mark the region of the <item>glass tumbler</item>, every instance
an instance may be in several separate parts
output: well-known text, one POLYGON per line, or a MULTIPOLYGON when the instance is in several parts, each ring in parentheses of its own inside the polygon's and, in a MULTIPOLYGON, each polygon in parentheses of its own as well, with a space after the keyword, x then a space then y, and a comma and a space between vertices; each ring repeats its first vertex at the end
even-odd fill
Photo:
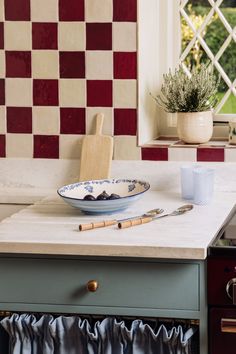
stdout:
POLYGON ((181 192, 182 198, 188 200, 192 200, 194 195, 193 173, 194 169, 196 169, 200 167, 199 165, 194 165, 188 164, 190 165, 184 165, 180 167, 181 179, 181 192))
POLYGON ((193 170, 193 188, 194 192, 193 201, 196 204, 201 205, 205 205, 210 203, 212 199, 213 195, 214 187, 214 170, 209 168, 205 168, 201 167, 203 168, 198 168, 193 170))

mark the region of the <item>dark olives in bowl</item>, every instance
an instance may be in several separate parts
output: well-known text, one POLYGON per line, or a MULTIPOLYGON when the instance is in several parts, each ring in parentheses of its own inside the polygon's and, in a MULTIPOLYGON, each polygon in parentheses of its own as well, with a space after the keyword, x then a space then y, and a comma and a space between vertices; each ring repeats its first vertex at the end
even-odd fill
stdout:
POLYGON ((109 197, 108 199, 110 200, 119 199, 120 197, 118 194, 112 193, 109 197))
POLYGON ((82 199, 92 201, 96 200, 96 198, 92 195, 87 195, 82 199))
POLYGON ((96 198, 92 195, 88 194, 82 199, 91 201, 100 200, 113 200, 118 199, 121 197, 117 194, 113 193, 110 195, 104 190, 103 192, 99 194, 96 198))
POLYGON ((106 192, 107 191, 103 191, 102 193, 97 196, 97 200, 106 200, 110 197, 109 196, 106 192))

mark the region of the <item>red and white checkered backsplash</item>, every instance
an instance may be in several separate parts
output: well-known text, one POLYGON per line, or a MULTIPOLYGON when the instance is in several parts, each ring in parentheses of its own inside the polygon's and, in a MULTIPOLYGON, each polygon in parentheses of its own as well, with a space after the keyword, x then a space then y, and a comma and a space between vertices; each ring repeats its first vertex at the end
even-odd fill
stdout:
POLYGON ((114 135, 114 159, 140 159, 161 160, 176 159, 209 160, 224 161, 224 149, 201 150, 185 149, 185 154, 179 153, 181 149, 171 149, 166 146, 151 148, 140 148, 136 146, 137 114, 137 0, 0 0, 0 157, 53 158, 79 158, 81 141, 84 134, 92 133, 94 116, 99 112, 104 112, 105 116, 103 134, 114 135))
POLYGON ((136 140, 137 112, 137 42, 136 29, 137 11, 136 0, 5 0, 0 3, 0 157, 79 158, 79 142, 83 134, 90 133, 93 119, 96 113, 103 111, 105 115, 104 133, 119 136, 133 137, 132 141, 136 140))

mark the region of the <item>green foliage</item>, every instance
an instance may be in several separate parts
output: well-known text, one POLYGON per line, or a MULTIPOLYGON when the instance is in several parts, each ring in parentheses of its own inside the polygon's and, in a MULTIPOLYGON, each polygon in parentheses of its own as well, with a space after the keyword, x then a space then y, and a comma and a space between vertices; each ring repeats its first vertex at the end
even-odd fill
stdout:
MULTIPOLYGON (((236 7, 236 5, 235 0, 224 0, 221 5, 221 7, 236 7)), ((194 0, 194 6, 206 6, 206 0, 194 0)))
POLYGON ((173 113, 178 112, 197 112, 210 110, 214 107, 217 101, 216 95, 217 93, 218 82, 213 72, 212 68, 205 65, 202 65, 199 70, 194 67, 189 78, 182 68, 176 69, 174 73, 169 72, 168 74, 163 75, 164 82, 161 88, 161 94, 156 96, 154 98, 158 105, 162 107, 165 111, 173 113))
MULTIPOLYGON (((188 55, 185 59, 185 64, 190 70, 194 67, 200 67, 202 61, 206 62, 205 61, 205 53, 201 46, 199 39, 195 38, 193 46, 192 46, 188 55)), ((203 24, 206 18, 206 14, 205 8, 199 7, 193 8, 190 2, 187 7, 188 16, 195 29, 198 30, 203 24)), ((195 36, 187 21, 182 16, 181 22, 182 44, 182 52, 185 49, 195 36)), ((206 28, 201 32, 201 36, 204 37, 206 33, 206 28)), ((216 15, 214 15, 208 23, 208 25, 214 20, 216 15)))
MULTIPOLYGON (((214 52, 217 53, 219 47, 219 43, 223 44, 223 43, 228 36, 228 32, 224 26, 219 26, 219 20, 214 20, 211 26, 211 30, 207 31, 206 34, 205 39, 207 43, 214 52)), ((219 61, 224 70, 231 80, 232 82, 236 78, 236 74, 235 70, 236 66, 236 44, 233 40, 229 46, 220 58, 219 61)), ((225 8, 221 10, 229 23, 233 28, 236 24, 236 8, 225 8)), ((219 87, 219 91, 224 92, 228 88, 226 84, 222 82, 219 87)), ((206 58, 206 55, 203 56, 206 58)))
MULTIPOLYGON (((236 112, 236 99, 234 95, 232 94, 231 94, 221 109, 219 113, 220 114, 225 114, 233 112, 236 112)), ((223 97, 225 93, 226 92, 218 92, 217 97, 219 103, 223 97)))
MULTIPOLYGON (((213 53, 216 54, 221 46, 227 38, 229 34, 225 27, 222 23, 217 14, 215 14, 210 24, 206 28, 203 35, 204 39, 213 53)), ((222 66, 226 73, 233 82, 236 76, 235 72, 236 64, 236 44, 233 39, 229 46, 222 55, 219 60, 220 65, 222 66)), ((202 47, 199 47, 198 41, 191 51, 189 56, 186 60, 186 65, 189 67, 196 66, 200 63, 206 63, 209 59, 202 47), (195 47, 199 48, 197 54, 195 47)), ((236 0, 225 0, 221 6, 221 10, 223 14, 233 29, 236 25, 236 0)), ((211 7, 201 6, 205 4, 205 0, 195 2, 193 7, 189 7, 189 9, 192 19, 202 17, 203 19, 210 10, 211 7)), ((222 80, 219 85, 219 91, 224 92, 228 89, 227 84, 222 80)), ((191 36, 183 38, 183 47, 191 40, 191 36)), ((182 28, 186 26, 184 18, 182 21, 182 28)), ((182 35, 188 33, 182 31, 182 35)))

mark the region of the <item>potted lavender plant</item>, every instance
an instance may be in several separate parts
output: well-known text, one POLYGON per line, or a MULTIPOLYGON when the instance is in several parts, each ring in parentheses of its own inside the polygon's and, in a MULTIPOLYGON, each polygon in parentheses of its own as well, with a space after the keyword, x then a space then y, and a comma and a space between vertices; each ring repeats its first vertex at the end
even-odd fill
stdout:
POLYGON ((213 131, 213 109, 217 102, 217 90, 219 81, 214 75, 212 67, 207 67, 206 65, 202 65, 198 71, 195 67, 192 71, 189 77, 184 71, 182 67, 176 69, 174 73, 169 72, 168 74, 163 75, 164 81, 161 90, 161 94, 154 97, 157 104, 163 108, 166 112, 177 113, 177 132, 179 137, 183 142, 190 143, 205 143, 211 139, 213 131))

